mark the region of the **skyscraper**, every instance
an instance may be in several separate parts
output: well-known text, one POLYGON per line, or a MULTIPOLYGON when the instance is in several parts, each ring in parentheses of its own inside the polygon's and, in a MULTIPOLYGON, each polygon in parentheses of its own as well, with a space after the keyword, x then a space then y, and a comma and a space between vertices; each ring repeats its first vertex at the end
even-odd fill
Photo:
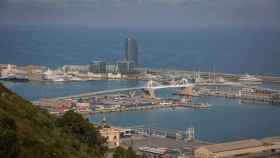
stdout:
POLYGON ((135 39, 131 38, 127 38, 126 40, 125 49, 125 60, 128 61, 133 61, 135 64, 135 66, 138 66, 138 48, 137 41, 135 39))

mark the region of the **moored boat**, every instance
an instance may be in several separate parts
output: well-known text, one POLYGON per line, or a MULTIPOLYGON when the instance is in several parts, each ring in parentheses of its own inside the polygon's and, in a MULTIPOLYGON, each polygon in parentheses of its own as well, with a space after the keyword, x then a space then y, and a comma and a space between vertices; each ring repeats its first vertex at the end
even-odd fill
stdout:
POLYGON ((245 84, 262 84, 263 80, 254 76, 247 74, 245 76, 241 76, 239 79, 239 81, 245 84))

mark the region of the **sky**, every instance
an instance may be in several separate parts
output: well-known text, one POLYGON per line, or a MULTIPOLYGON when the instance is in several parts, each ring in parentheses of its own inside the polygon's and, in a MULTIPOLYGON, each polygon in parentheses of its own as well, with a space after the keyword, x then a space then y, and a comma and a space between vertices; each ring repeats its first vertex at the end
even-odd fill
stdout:
POLYGON ((280 28, 280 0, 0 0, 0 25, 78 25, 104 27, 167 27, 214 28, 234 27, 257 28, 280 28))

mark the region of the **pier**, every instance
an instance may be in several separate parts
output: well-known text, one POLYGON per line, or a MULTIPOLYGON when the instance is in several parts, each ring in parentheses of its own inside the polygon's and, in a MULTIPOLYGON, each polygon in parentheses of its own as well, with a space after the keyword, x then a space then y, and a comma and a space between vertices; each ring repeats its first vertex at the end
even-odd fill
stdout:
POLYGON ((111 109, 105 109, 97 110, 94 112, 99 113, 104 113, 117 112, 134 111, 139 111, 150 110, 166 108, 186 108, 191 106, 185 106, 173 104, 169 104, 171 105, 153 105, 141 106, 127 107, 111 109))
POLYGON ((54 98, 47 98, 44 100, 53 100, 53 101, 57 100, 74 99, 85 98, 94 96, 104 94, 114 93, 121 92, 129 91, 142 90, 148 89, 151 90, 161 89, 172 88, 178 88, 191 87, 195 85, 191 83, 188 83, 187 79, 182 79, 181 81, 173 85, 163 85, 158 82, 152 80, 148 81, 146 85, 145 86, 133 87, 116 89, 106 90, 102 91, 92 92, 80 94, 67 96, 54 98))
POLYGON ((163 89, 174 88, 183 88, 199 86, 241 86, 241 84, 232 82, 218 83, 188 83, 186 79, 182 79, 180 82, 173 85, 163 85, 158 82, 151 80, 147 82, 146 86, 134 87, 125 88, 115 89, 100 91, 86 93, 74 95, 66 96, 62 97, 50 98, 45 98, 48 100, 58 100, 73 99, 86 98, 99 95, 106 94, 121 92, 129 91, 142 90, 148 89, 151 90, 163 89))
POLYGON ((257 102, 263 103, 276 104, 280 104, 280 91, 276 90, 272 90, 267 88, 251 87, 244 87, 237 91, 227 91, 216 89, 215 90, 205 89, 197 93, 201 96, 209 96, 222 97, 232 99, 238 99, 242 101, 240 102, 250 102, 259 103, 257 102))

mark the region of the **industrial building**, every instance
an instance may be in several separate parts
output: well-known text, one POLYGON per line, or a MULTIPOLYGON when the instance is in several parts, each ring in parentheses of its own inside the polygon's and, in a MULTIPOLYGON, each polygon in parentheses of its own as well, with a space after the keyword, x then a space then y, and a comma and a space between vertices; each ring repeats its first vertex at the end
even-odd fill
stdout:
POLYGON ((230 142, 218 144, 210 145, 203 146, 195 150, 195 157, 198 158, 264 158, 268 157, 271 158, 279 158, 280 156, 280 146, 279 142, 280 139, 266 139, 262 140, 250 139, 249 140, 245 140, 230 142))

